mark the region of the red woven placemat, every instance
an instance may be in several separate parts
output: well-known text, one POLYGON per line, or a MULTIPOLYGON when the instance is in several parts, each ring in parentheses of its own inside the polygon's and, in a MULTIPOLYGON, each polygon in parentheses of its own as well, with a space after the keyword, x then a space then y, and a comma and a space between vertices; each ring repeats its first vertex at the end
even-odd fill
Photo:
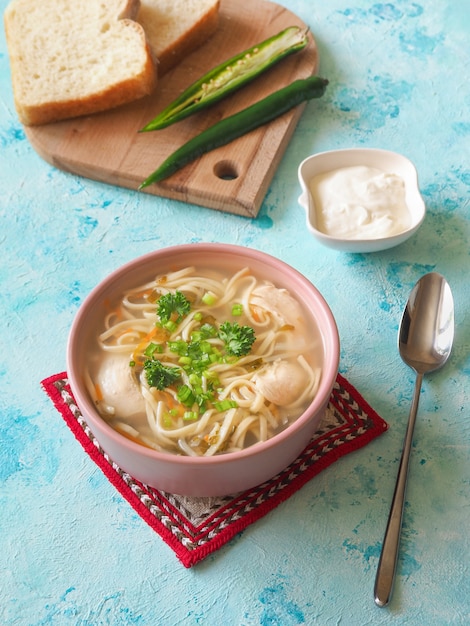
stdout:
POLYGON ((113 462, 101 448, 77 407, 68 384, 66 372, 52 376, 41 382, 42 386, 84 449, 116 488, 135 510, 160 536, 174 551, 185 567, 190 567, 221 547, 235 535, 276 507, 320 472, 342 456, 365 445, 373 439, 387 430, 388 425, 368 404, 358 392, 345 378, 338 374, 326 413, 317 432, 301 455, 283 471, 268 481, 245 492, 223 497, 200 498, 179 496, 151 488, 136 480, 113 462))

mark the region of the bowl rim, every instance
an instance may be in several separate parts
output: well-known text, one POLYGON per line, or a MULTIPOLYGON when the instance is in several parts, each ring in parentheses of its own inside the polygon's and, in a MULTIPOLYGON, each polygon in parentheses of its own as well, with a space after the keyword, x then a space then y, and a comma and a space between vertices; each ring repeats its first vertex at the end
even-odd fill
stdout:
POLYGON ((353 147, 328 150, 312 154, 302 160, 298 167, 298 177, 302 190, 299 202, 306 212, 306 219, 307 225, 312 234, 334 248, 334 242, 338 242, 338 246, 344 244, 353 248, 388 242, 386 247, 389 248, 399 244, 414 233, 422 224, 426 215, 426 206, 419 187, 418 171, 414 163, 406 156, 398 152, 386 149, 366 147, 367 148, 353 147), (304 171, 308 163, 337 155, 343 156, 350 155, 357 155, 362 154, 370 155, 374 154, 402 161, 409 169, 413 177, 414 191, 419 202, 419 211, 411 211, 412 216, 416 215, 417 219, 413 220, 409 227, 399 233, 371 238, 350 238, 335 236, 318 230, 311 221, 310 214, 310 202, 306 201, 310 193, 307 186, 304 171))
POLYGON ((311 413, 320 410, 328 401, 338 372, 340 353, 340 342, 337 324, 330 307, 321 293, 304 275, 287 263, 276 257, 256 249, 234 244, 194 242, 161 248, 130 260, 112 271, 91 290, 81 303, 70 328, 66 349, 67 376, 74 399, 85 420, 98 441, 100 440, 99 433, 93 432, 94 422, 102 430, 117 444, 142 456, 171 465, 194 467, 222 464, 248 458, 279 445, 297 431, 302 429, 310 419, 311 413), (207 250, 212 253, 221 252, 235 256, 240 255, 266 263, 276 265, 299 283, 307 288, 320 307, 322 318, 326 323, 324 330, 320 330, 324 348, 328 348, 331 358, 322 365, 320 385, 316 395, 304 412, 288 427, 265 442, 260 442, 240 451, 208 457, 195 457, 172 454, 152 449, 132 441, 114 429, 99 415, 87 393, 78 382, 81 373, 75 369, 75 354, 79 347, 80 330, 84 327, 90 306, 108 289, 129 271, 152 260, 179 253, 199 250, 207 250))

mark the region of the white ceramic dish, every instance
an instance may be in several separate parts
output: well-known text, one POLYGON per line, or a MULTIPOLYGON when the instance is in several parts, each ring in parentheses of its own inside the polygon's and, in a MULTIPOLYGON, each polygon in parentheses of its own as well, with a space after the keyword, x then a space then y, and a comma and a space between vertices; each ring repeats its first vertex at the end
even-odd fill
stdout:
POLYGON ((368 253, 387 249, 401 244, 413 235, 418 229, 424 220, 426 211, 424 202, 419 190, 417 172, 415 167, 409 159, 395 152, 380 149, 364 148, 353 148, 336 150, 318 153, 307 158, 301 163, 298 169, 298 176, 302 191, 298 201, 306 213, 307 227, 317 241, 326 246, 345 252, 368 253), (316 210, 312 195, 309 189, 309 182, 316 176, 336 169, 361 165, 377 168, 389 173, 396 174, 404 180, 407 206, 411 214, 411 222, 408 228, 402 232, 391 236, 372 239, 347 239, 326 234, 318 230, 316 210))
POLYGON ((248 489, 272 477, 291 463, 306 446, 317 429, 326 409, 337 373, 339 360, 339 339, 335 320, 325 300, 314 286, 300 273, 280 260, 259 251, 234 245, 201 243, 175 246, 153 252, 124 265, 106 278, 90 293, 81 306, 71 328, 67 350, 67 370, 70 383, 76 402, 89 426, 103 448, 116 463, 135 478, 158 489, 191 496, 207 496, 224 495, 248 489), (158 274, 192 265, 223 268, 232 273, 246 266, 256 275, 272 282, 278 287, 287 289, 303 302, 312 335, 318 337, 319 348, 317 356, 322 375, 316 395, 302 415, 283 431, 270 439, 240 451, 209 457, 192 457, 160 452, 143 446, 124 437, 104 421, 98 412, 87 390, 84 379, 88 356, 87 346, 95 341, 110 302, 122 297, 123 292, 151 280, 158 274))

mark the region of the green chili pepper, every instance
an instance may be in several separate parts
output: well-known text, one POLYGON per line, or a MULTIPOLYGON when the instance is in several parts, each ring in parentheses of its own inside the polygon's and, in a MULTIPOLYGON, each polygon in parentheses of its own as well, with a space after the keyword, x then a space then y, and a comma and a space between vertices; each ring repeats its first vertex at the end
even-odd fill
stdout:
POLYGON ((304 49, 308 42, 308 31, 292 26, 235 56, 214 68, 183 92, 180 96, 143 128, 140 132, 145 132, 161 129, 181 120, 201 109, 205 108, 243 86, 288 55, 304 49))
POLYGON ((138 189, 140 190, 171 175, 187 164, 208 152, 229 143, 235 139, 269 122, 303 102, 311 99, 321 97, 324 93, 329 80, 317 76, 313 76, 305 79, 299 79, 256 103, 227 118, 223 119, 191 139, 173 153, 150 175, 141 183, 138 189))

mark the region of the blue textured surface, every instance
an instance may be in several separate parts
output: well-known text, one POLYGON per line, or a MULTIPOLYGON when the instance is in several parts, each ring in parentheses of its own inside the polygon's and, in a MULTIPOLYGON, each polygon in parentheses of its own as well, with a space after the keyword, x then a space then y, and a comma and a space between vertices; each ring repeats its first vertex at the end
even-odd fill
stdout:
POLYGON ((192 624, 262 626, 401 624, 470 624, 470 443, 469 388, 470 361, 469 216, 469 50, 470 14, 468 1, 435 0, 374 3, 357 0, 294 0, 283 3, 310 25, 320 49, 321 73, 331 81, 325 98, 309 103, 267 194, 258 218, 253 220, 107 186, 63 173, 44 162, 30 147, 14 110, 4 33, 0 33, 0 289, 2 357, 0 361, 0 623, 5 624, 154 625, 192 624), (98 281, 125 261, 164 245, 206 240, 236 243, 268 251, 296 267, 316 284, 334 311, 342 340, 341 371, 391 425, 388 433, 327 469, 286 502, 192 570, 184 569, 171 551, 118 494, 81 449, 39 386, 41 379, 65 369, 65 348, 69 327, 81 301, 98 281), (297 165, 315 151, 354 146, 378 147, 400 151, 415 162, 429 214, 417 235, 398 248, 370 255, 348 255, 317 247, 308 234, 298 200, 297 165), (418 278, 431 269, 445 274, 454 292, 456 308, 456 344, 447 368, 425 378, 416 428, 395 595, 388 609, 375 608, 372 590, 413 389, 414 374, 399 359, 396 347, 397 328, 408 293, 418 278))

